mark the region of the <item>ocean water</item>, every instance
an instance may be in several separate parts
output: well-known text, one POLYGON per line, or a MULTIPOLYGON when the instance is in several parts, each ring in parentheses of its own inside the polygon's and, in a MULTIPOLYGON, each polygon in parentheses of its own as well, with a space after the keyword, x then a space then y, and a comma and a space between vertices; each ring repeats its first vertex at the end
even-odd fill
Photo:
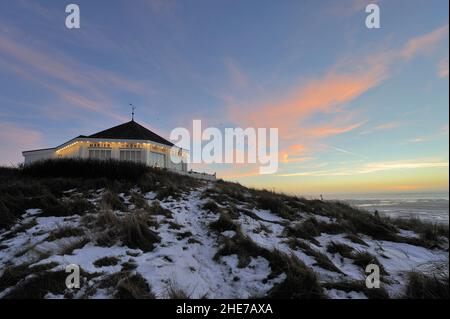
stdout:
POLYGON ((436 223, 442 223, 449 224, 449 192, 445 193, 411 193, 367 194, 343 194, 331 196, 326 199, 334 199, 346 202, 353 206, 372 212, 378 211, 381 214, 393 217, 405 218, 416 217, 428 221, 436 223))

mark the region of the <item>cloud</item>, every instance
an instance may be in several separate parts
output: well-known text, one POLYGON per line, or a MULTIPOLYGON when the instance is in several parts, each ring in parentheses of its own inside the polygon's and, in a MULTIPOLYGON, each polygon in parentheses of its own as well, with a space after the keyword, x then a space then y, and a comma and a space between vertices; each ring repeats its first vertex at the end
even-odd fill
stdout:
POLYGON ((423 189, 424 187, 421 185, 394 185, 392 186, 385 186, 386 191, 387 190, 396 191, 407 191, 423 189))
MULTIPOLYGON (((363 72, 359 73, 339 74, 332 71, 327 74, 322 78, 310 80, 298 89, 288 98, 268 104, 250 106, 243 110, 242 105, 231 105, 229 114, 232 120, 245 126, 262 127, 278 127, 279 129, 281 138, 297 138, 301 124, 314 114, 321 113, 335 113, 340 111, 339 105, 352 100, 359 96, 370 88, 376 85, 380 80, 380 75, 376 68, 368 68, 363 72)), ((358 126, 358 124, 352 124, 354 125, 346 128, 338 127, 337 128, 327 127, 317 128, 316 132, 312 131, 312 135, 326 136, 334 134, 340 134, 358 126)))
POLYGON ((0 143, 2 147, 2 155, 0 159, 0 165, 7 165, 16 164, 23 161, 21 152, 26 149, 34 149, 42 146, 43 137, 42 133, 31 129, 20 127, 15 124, 6 122, 0 122, 0 143))
POLYGON ((449 57, 447 56, 440 61, 438 65, 438 71, 437 73, 439 77, 444 78, 449 76, 449 57))
POLYGON ((243 178, 251 177, 260 175, 260 173, 258 169, 251 170, 244 172, 235 172, 237 171, 233 169, 225 172, 221 172, 218 176, 220 178, 230 180, 235 180, 243 178))
POLYGON ((373 129, 377 130, 388 130, 396 128, 400 125, 398 122, 386 122, 388 123, 383 123, 378 125, 373 129))
POLYGON ((408 41, 401 51, 400 56, 405 59, 410 59, 417 54, 429 52, 434 49, 437 43, 444 39, 448 36, 449 31, 449 27, 447 23, 447 25, 441 27, 433 31, 421 36, 416 37, 408 41))
POLYGON ((21 77, 44 87, 47 91, 55 94, 62 100, 60 104, 73 106, 101 113, 112 118, 118 119, 123 117, 114 113, 112 108, 115 103, 109 96, 118 90, 144 96, 152 94, 152 90, 142 83, 128 79, 112 72, 90 65, 86 65, 75 61, 71 58, 49 50, 37 49, 19 42, 20 33, 14 32, 5 32, 9 30, 6 26, 0 24, 0 64, 6 69, 21 77), (15 34, 14 40, 10 35, 15 34))
POLYGON ((445 125, 439 129, 436 133, 429 135, 421 136, 409 139, 409 140, 406 141, 409 143, 418 143, 430 141, 443 137, 448 136, 449 132, 448 127, 448 125, 445 125))
POLYGON ((350 168, 344 168, 328 170, 304 171, 285 174, 279 174, 276 176, 285 177, 314 176, 318 177, 331 176, 349 176, 374 173, 383 171, 400 170, 406 170, 430 168, 442 168, 449 167, 448 161, 436 160, 425 160, 417 159, 415 160, 402 160, 398 161, 376 162, 366 163, 350 168))
POLYGON ((335 146, 329 145, 325 145, 325 147, 341 153, 347 154, 352 156, 364 159, 367 159, 367 156, 366 156, 352 152, 348 150, 343 149, 335 146))
POLYGON ((24 64, 30 69, 39 71, 41 75, 47 76, 87 90, 91 90, 98 85, 112 86, 120 90, 143 95, 147 95, 150 90, 140 83, 128 80, 109 71, 103 70, 91 65, 85 65, 73 62, 72 58, 64 57, 58 57, 53 54, 45 53, 19 43, 11 39, 5 35, 0 34, 0 52, 8 55, 11 59, 24 64))
MULTIPOLYGON (((362 127, 366 121, 358 117, 358 113, 350 111, 344 106, 348 103, 355 100, 387 79, 392 75, 390 69, 400 61, 412 59, 416 55, 431 51, 448 33, 448 24, 425 34, 413 38, 406 42, 398 48, 381 50, 363 58, 348 57, 340 60, 321 76, 306 80, 283 95, 270 101, 254 101, 250 103, 246 103, 232 97, 227 99, 228 105, 228 116, 231 121, 243 127, 277 127, 279 131, 280 143, 283 144, 301 141, 301 143, 313 150, 310 146, 318 144, 318 140, 337 135, 348 133, 362 127), (326 119, 321 121, 314 120, 316 116, 326 119)), ((381 124, 369 131, 389 130, 399 126, 398 122, 393 121, 381 124)), ((290 158, 288 149, 282 157, 282 159, 290 158)))
POLYGON ((367 163, 357 172, 361 174, 377 172, 379 171, 394 170, 414 169, 425 168, 448 167, 450 163, 443 161, 427 161, 423 162, 414 160, 410 161, 397 161, 385 162, 367 163))
POLYGON ((228 70, 232 83, 232 85, 238 88, 244 88, 248 85, 247 80, 244 74, 237 65, 235 61, 234 61, 230 58, 226 58, 224 62, 228 70))
POLYGON ((339 127, 335 127, 327 125, 328 126, 315 127, 309 130, 308 130, 307 134, 310 136, 318 138, 323 138, 325 137, 337 135, 349 132, 354 130, 362 126, 365 122, 366 121, 361 121, 363 122, 356 123, 346 126, 339 127))

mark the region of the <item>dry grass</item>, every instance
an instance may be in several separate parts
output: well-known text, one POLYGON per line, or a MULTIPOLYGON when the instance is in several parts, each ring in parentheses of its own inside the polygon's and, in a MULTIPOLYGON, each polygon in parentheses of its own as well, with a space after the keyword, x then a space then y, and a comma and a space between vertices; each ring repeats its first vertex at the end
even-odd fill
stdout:
POLYGON ((209 228, 219 233, 230 230, 234 231, 238 231, 239 227, 231 218, 228 214, 224 213, 220 213, 219 218, 215 221, 214 221, 209 224, 209 228))
POLYGON ((366 287, 365 281, 340 281, 342 282, 337 282, 323 283, 323 287, 327 289, 334 289, 344 291, 348 293, 353 292, 361 292, 365 294, 369 299, 388 299, 389 295, 387 291, 383 287, 377 288, 372 288, 370 289, 366 287))
POLYGON ((190 299, 190 294, 188 293, 176 283, 172 280, 170 280, 166 288, 166 293, 169 299, 190 299))
POLYGON ((417 299, 449 299, 449 282, 448 273, 443 275, 438 274, 432 275, 426 275, 422 273, 413 271, 407 274, 407 280, 408 280, 405 294, 404 298, 417 299))
POLYGON ((52 241, 63 238, 72 237, 77 237, 82 236, 86 233, 85 232, 82 228, 77 228, 70 226, 58 226, 58 228, 50 233, 50 234, 46 239, 46 241, 52 241))
POLYGON ((154 249, 155 244, 160 242, 160 237, 149 228, 156 225, 151 215, 146 212, 142 211, 131 212, 127 213, 123 216, 117 216, 114 212, 107 210, 100 213, 95 224, 103 230, 96 239, 97 243, 103 246, 110 246, 119 240, 125 245, 131 248, 138 248, 144 251, 150 251, 154 249))

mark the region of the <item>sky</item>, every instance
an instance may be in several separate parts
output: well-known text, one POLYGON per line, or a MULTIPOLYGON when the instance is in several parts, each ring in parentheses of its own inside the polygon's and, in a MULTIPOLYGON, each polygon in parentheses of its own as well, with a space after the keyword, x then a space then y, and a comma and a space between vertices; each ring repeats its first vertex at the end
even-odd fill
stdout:
POLYGON ((191 128, 193 119, 201 119, 203 127, 252 127, 279 128, 279 168, 275 174, 261 175, 256 165, 236 164, 201 164, 193 167, 199 171, 216 172, 218 176, 250 186, 298 194, 317 194, 375 192, 448 192, 449 160, 449 51, 448 0, 344 0, 340 1, 200 0, 66 1, 58 0, 0 0, 0 165, 12 165, 24 161, 20 151, 55 146, 81 134, 87 135, 130 120, 130 102, 136 106, 136 121, 166 137, 177 127, 191 128), (70 3, 79 4, 81 16, 81 29, 67 29, 65 7, 70 3), (365 6, 376 2, 380 8, 380 29, 367 29, 365 6))

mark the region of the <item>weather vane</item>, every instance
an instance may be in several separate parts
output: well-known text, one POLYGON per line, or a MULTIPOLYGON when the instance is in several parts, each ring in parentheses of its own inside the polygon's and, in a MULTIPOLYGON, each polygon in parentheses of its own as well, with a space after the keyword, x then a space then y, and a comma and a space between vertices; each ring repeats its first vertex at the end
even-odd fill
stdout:
POLYGON ((134 121, 134 112, 136 108, 133 104, 130 103, 129 105, 131 106, 132 114, 131 112, 132 116, 132 121, 134 121))

